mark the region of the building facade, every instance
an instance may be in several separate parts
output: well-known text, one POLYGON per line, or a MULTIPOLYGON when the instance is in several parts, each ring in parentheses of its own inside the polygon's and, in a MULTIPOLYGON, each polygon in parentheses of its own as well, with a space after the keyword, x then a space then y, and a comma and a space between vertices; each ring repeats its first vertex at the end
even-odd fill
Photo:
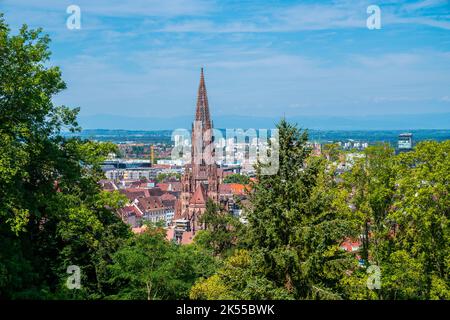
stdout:
POLYGON ((412 149, 413 147, 413 137, 412 133, 403 133, 399 135, 398 140, 398 150, 401 151, 408 151, 412 149))

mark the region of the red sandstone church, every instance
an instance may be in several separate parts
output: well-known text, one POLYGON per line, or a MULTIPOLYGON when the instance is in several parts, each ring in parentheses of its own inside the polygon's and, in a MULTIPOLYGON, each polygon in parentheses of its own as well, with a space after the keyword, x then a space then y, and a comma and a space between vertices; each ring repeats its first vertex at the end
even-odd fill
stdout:
POLYGON ((181 221, 189 227, 187 227, 194 235, 196 230, 200 228, 199 219, 206 209, 206 204, 208 197, 217 203, 219 200, 219 186, 222 182, 223 172, 218 166, 215 161, 213 143, 213 124, 211 120, 203 70, 202 67, 198 93, 195 118, 192 128, 192 140, 191 163, 186 165, 184 174, 182 178, 182 191, 177 206, 175 214, 175 221, 181 221))
MULTIPOLYGON (((149 188, 147 183, 136 181, 131 184, 132 187, 119 190, 129 199, 129 203, 118 212, 123 221, 131 225, 135 233, 143 232, 147 227, 141 225, 143 220, 154 222, 163 220, 167 222, 167 217, 166 213, 171 211, 175 206, 175 213, 167 229, 167 239, 183 244, 191 243, 198 230, 203 229, 200 219, 201 215, 205 212, 208 199, 221 204, 221 208, 231 214, 239 216, 242 208, 236 204, 235 197, 239 198, 241 204, 245 203, 248 186, 234 183, 223 184, 223 178, 228 174, 239 173, 240 167, 219 167, 216 162, 216 154, 213 145, 214 141, 213 126, 210 115, 204 76, 202 68, 198 93, 195 118, 192 127, 191 163, 186 165, 184 173, 180 182, 160 183, 154 188, 149 188)), ((113 182, 106 180, 102 186, 107 190, 111 191, 119 189, 113 182)))

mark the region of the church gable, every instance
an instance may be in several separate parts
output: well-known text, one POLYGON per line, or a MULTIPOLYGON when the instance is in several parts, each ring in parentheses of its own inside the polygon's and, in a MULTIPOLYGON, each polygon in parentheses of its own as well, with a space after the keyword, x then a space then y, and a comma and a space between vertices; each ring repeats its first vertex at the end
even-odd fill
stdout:
POLYGON ((192 196, 190 200, 190 204, 201 205, 206 205, 206 199, 207 199, 206 195, 205 190, 202 184, 200 184, 192 196))

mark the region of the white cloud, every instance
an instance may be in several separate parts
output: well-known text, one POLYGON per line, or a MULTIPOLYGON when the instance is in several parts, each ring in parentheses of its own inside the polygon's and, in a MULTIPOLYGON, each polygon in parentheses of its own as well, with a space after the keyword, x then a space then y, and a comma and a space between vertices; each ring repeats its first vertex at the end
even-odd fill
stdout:
MULTIPOLYGON (((93 29, 115 28, 110 21, 100 21, 106 17, 120 17, 155 18, 154 23, 146 28, 139 26, 135 27, 135 31, 141 34, 152 31, 164 32, 239 33, 282 32, 293 32, 313 30, 332 30, 354 28, 366 28, 366 20, 368 16, 366 10, 371 1, 366 0, 354 1, 333 1, 328 4, 314 4, 303 2, 293 5, 278 6, 250 5, 238 6, 239 14, 227 11, 227 5, 222 5, 219 1, 199 0, 135 0, 127 2, 120 0, 76 0, 77 4, 81 7, 82 13, 89 16, 88 25, 93 29)), ((445 0, 423 0, 412 3, 397 1, 380 1, 383 26, 394 25, 423 25, 436 28, 450 29, 450 22, 445 16, 434 13, 423 14, 422 10, 441 6, 449 2, 445 0)), ((42 0, 34 2, 26 0, 3 0, 3 3, 16 21, 18 16, 24 22, 44 23, 54 29, 60 26, 62 20, 66 18, 65 10, 72 0, 42 0)))
MULTIPOLYGON (((131 1, 115 0, 76 0, 76 4, 81 8, 82 12, 104 16, 122 17, 129 16, 157 16, 164 17, 187 16, 193 16, 202 15, 212 11, 213 5, 212 1, 202 0, 135 0, 131 1)), ((74 0, 41 0, 37 1, 21 0, 3 0, 4 5, 10 7, 15 7, 19 9, 32 9, 44 12, 49 10, 54 11, 65 10, 69 5, 74 4, 74 0)))
MULTIPOLYGON (((58 99, 66 104, 81 106, 84 114, 103 113, 125 114, 131 110, 137 114, 162 116, 170 110, 171 114, 190 114, 194 103, 199 67, 205 66, 211 102, 215 112, 227 113, 231 106, 240 112, 252 112, 257 107, 244 110, 241 106, 261 106, 261 113, 279 113, 282 109, 334 114, 373 107, 375 111, 398 105, 406 109, 415 103, 424 109, 436 102, 440 102, 439 108, 448 108, 450 75, 449 52, 418 51, 422 44, 412 44, 414 50, 404 44, 396 45, 394 41, 405 34, 390 30, 386 34, 393 37, 378 43, 375 38, 386 30, 375 33, 373 47, 356 47, 363 42, 360 33, 341 33, 336 29, 365 28, 367 1, 338 1, 335 5, 313 4, 259 8, 252 13, 249 8, 234 16, 220 11, 227 6, 217 7, 208 2, 193 0, 159 1, 160 6, 148 6, 154 2, 130 1, 127 7, 119 1, 78 1, 83 9, 85 5, 90 18, 85 20, 81 32, 69 32, 64 28, 66 0, 30 2, 22 0, 8 0, 9 15, 22 22, 33 20, 36 25, 45 23, 60 31, 56 40, 59 61, 52 60, 53 64, 62 65, 63 77, 68 81, 68 89, 58 99), (324 30, 290 36, 250 34, 260 32, 294 32, 307 30, 324 30), (131 26, 118 19, 102 19, 106 17, 136 17, 131 26), (71 41, 75 43, 61 51, 61 45, 71 41), (179 34, 154 33, 154 31, 174 32, 179 34), (189 36, 188 32, 204 32, 189 36), (392 38, 392 45, 385 43, 392 38), (350 46, 346 41, 355 41, 350 46), (215 33, 232 33, 225 35, 215 33)), ((404 24, 425 25, 449 29, 449 22, 432 15, 422 16, 415 13, 426 9, 431 2, 425 1, 414 8, 402 9, 402 5, 393 1, 382 8, 383 26, 404 24)))
POLYGON ((170 22, 158 30, 168 32, 205 32, 222 33, 226 32, 230 33, 237 32, 287 32, 313 30, 320 30, 346 28, 365 28, 367 15, 364 6, 353 5, 349 6, 321 5, 302 4, 280 9, 268 8, 259 10, 256 14, 252 15, 244 22, 235 20, 218 23, 214 21, 213 17, 201 19, 194 19, 181 22, 170 22))
POLYGON ((418 54, 408 53, 388 53, 390 54, 377 55, 379 56, 352 55, 352 60, 362 65, 370 67, 382 68, 397 67, 404 67, 413 65, 418 63, 422 61, 422 56, 418 54))
POLYGON ((412 3, 407 3, 402 6, 402 10, 403 9, 407 11, 414 11, 423 9, 428 8, 439 6, 446 4, 448 4, 448 0, 421 0, 423 1, 419 1, 412 3))
POLYGON ((450 92, 446 84, 450 83, 450 73, 441 68, 443 63, 449 68, 448 60, 442 53, 434 52, 408 53, 393 53, 376 56, 351 55, 347 63, 332 64, 318 57, 309 57, 298 54, 289 54, 269 48, 241 48, 222 45, 208 48, 201 52, 192 48, 178 47, 130 52, 127 56, 113 54, 102 56, 84 56, 73 57, 68 61, 56 61, 63 66, 63 77, 67 80, 69 89, 58 98, 61 103, 81 106, 84 114, 104 113, 125 114, 131 109, 135 114, 165 116, 168 109, 173 114, 189 114, 194 106, 199 67, 205 67, 208 88, 214 112, 226 114, 235 107, 240 111, 255 112, 257 105, 262 105, 258 112, 265 115, 278 114, 284 110, 291 113, 300 112, 307 114, 339 114, 365 112, 389 112, 393 108, 400 112, 409 105, 424 108, 444 102, 439 110, 446 106, 450 92))
MULTIPOLYGON (((166 32, 199 32, 208 33, 261 32, 293 32, 313 30, 331 30, 353 28, 366 28, 366 21, 368 17, 366 10, 371 1, 335 1, 329 4, 300 4, 279 8, 268 7, 263 9, 256 10, 242 21, 234 19, 217 22, 212 15, 200 18, 197 17, 183 21, 170 21, 155 30, 166 32)), ((437 28, 450 29, 450 21, 443 19, 442 15, 429 14, 425 15, 420 14, 419 10, 442 5, 445 1, 441 0, 426 0, 411 4, 398 2, 380 3, 382 18, 382 25, 393 25, 400 24, 423 25, 437 28)))

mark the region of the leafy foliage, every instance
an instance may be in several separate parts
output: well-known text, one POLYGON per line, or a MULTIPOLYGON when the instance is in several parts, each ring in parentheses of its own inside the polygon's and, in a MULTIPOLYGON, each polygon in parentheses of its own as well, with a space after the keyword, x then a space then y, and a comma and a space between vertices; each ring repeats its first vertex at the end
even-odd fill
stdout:
POLYGON ((205 227, 205 229, 198 232, 195 238, 195 242, 200 246, 211 252, 215 256, 221 256, 223 257, 228 255, 238 246, 238 242, 242 237, 244 231, 244 227, 240 221, 229 213, 219 208, 219 205, 215 204, 211 199, 208 199, 205 213, 200 217, 200 221, 205 227))
POLYGON ((283 288, 276 288, 273 283, 263 276, 264 270, 260 269, 258 263, 253 263, 254 259, 248 250, 236 250, 233 256, 229 257, 225 262, 223 267, 218 270, 214 275, 206 279, 200 279, 192 288, 190 294, 191 299, 213 300, 222 299, 236 299, 245 300, 268 299, 292 299, 292 296, 283 288))
POLYGON ((62 136, 62 130, 75 131, 79 129, 75 119, 79 109, 53 105, 52 97, 66 87, 58 67, 46 67, 50 54, 48 49, 49 39, 38 30, 30 30, 24 25, 17 36, 11 36, 4 20, 0 17, 0 196, 0 258, 0 296, 14 298, 39 298, 52 297, 52 291, 59 297, 71 296, 63 287, 68 265, 77 265, 82 269, 84 286, 81 295, 85 297, 102 292, 102 271, 104 263, 129 235, 128 229, 111 210, 117 207, 122 198, 117 194, 105 194, 96 182, 104 176, 100 169, 100 163, 108 153, 115 150, 115 146, 108 143, 102 144, 62 136))
POLYGON ((362 254, 365 258, 366 266, 372 264, 379 265, 381 272, 381 288, 372 292, 360 286, 356 295, 349 284, 354 284, 364 277, 364 270, 355 270, 350 277, 343 279, 344 289, 350 298, 401 299, 449 299, 449 263, 450 259, 449 244, 449 178, 450 161, 448 157, 450 150, 449 140, 441 143, 433 142, 421 142, 412 152, 404 153, 394 156, 392 150, 384 146, 367 149, 366 156, 358 162, 346 178, 346 183, 353 191, 349 201, 355 206, 355 218, 361 227, 363 244, 362 254))
POLYGON ((156 177, 156 182, 160 183, 165 181, 174 179, 179 181, 181 177, 182 176, 178 173, 159 173, 156 177))
POLYGON ((253 183, 250 198, 251 206, 246 215, 248 219, 247 238, 249 253, 240 252, 228 259, 228 264, 233 265, 233 277, 227 277, 227 263, 224 269, 218 272, 218 276, 201 282, 194 287, 191 296, 210 298, 221 294, 209 293, 206 289, 215 285, 226 288, 226 294, 245 299, 302 298, 340 298, 337 288, 340 278, 350 264, 352 258, 339 248, 340 241, 346 236, 351 235, 351 225, 341 218, 342 214, 338 210, 343 208, 338 200, 340 195, 335 186, 333 170, 326 168, 324 159, 309 157, 310 151, 306 144, 308 134, 282 120, 278 126, 279 132, 280 156, 278 173, 274 175, 262 175, 262 164, 257 165, 257 182, 253 183), (241 262, 236 265, 232 264, 237 261, 241 262), (243 274, 239 274, 240 267, 243 274))
POLYGON ((213 258, 205 253, 197 247, 193 245, 180 246, 165 239, 165 230, 149 225, 147 229, 143 234, 133 237, 126 246, 113 255, 113 262, 110 267, 111 283, 118 292, 110 297, 116 299, 146 299, 150 300, 161 299, 180 299, 187 298, 190 289, 197 278, 211 275, 214 268, 215 262, 213 258))
POLYGON ((225 183, 235 183, 242 184, 246 185, 250 183, 250 178, 244 175, 240 174, 231 174, 227 176, 226 176, 223 181, 225 183))

